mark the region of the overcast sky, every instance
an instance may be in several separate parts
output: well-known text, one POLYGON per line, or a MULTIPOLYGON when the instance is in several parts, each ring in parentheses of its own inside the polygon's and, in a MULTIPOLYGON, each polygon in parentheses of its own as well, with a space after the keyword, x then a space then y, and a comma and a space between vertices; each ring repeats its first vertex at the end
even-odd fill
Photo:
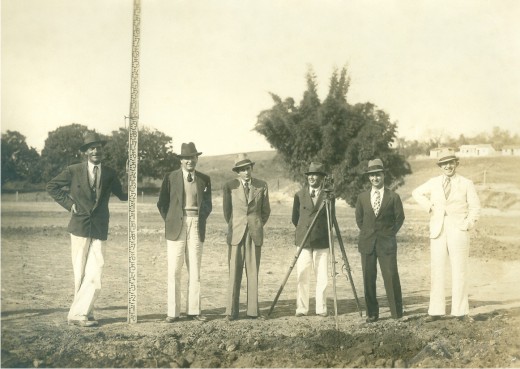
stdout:
MULTIPOLYGON (((264 137, 252 131, 258 114, 272 106, 271 92, 300 101, 305 87, 305 73, 311 64, 318 78, 320 98, 324 100, 333 68, 348 65, 352 85, 347 97, 350 103, 370 101, 388 113, 399 126, 399 136, 409 139, 423 139, 433 135, 473 135, 496 126, 520 134, 520 1, 512 0, 401 0, 397 1, 301 0, 185 0, 142 0, 140 78, 140 125, 155 128, 173 137, 175 150, 179 151, 182 142, 195 141, 198 150, 210 155, 271 149, 264 137)), ((129 115, 133 0, 2 0, 2 69, 1 130, 19 130, 30 145, 41 151, 48 133, 60 126, 79 123, 106 134, 125 125, 124 117, 129 115)))

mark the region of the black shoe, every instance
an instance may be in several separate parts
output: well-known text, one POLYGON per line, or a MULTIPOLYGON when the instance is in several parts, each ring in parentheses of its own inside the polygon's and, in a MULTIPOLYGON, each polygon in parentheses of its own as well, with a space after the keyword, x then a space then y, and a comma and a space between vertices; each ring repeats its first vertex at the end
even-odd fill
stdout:
POLYGON ((179 317, 173 317, 167 316, 165 320, 168 323, 173 323, 179 320, 179 317))
POLYGON ((441 316, 439 315, 428 315, 428 316, 425 320, 425 322, 432 322, 437 321, 441 319, 441 316))
POLYGON ((238 319, 237 317, 230 315, 226 315, 225 319, 229 321, 234 321, 238 319))
POLYGON ((208 320, 206 316, 199 314, 201 315, 188 315, 188 319, 191 320, 195 320, 203 322, 206 322, 208 320))
POLYGON ((369 316, 366 318, 366 322, 368 323, 372 323, 377 321, 378 320, 378 316, 369 316))
POLYGON ((251 316, 247 315, 246 318, 248 319, 252 319, 265 320, 265 317, 261 315, 255 316, 251 316))
POLYGON ((474 322, 474 319, 468 315, 464 315, 462 316, 458 316, 456 317, 459 321, 469 323, 474 322))

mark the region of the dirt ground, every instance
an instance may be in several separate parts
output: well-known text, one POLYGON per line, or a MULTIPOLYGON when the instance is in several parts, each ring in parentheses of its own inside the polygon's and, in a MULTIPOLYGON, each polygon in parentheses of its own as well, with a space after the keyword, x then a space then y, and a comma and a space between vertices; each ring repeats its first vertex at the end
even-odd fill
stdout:
MULTIPOLYGON (((351 208, 338 205, 337 216, 363 315, 359 314, 351 287, 344 273, 337 275, 338 329, 334 315, 334 297, 330 282, 328 305, 331 316, 324 318, 314 315, 312 298, 310 316, 295 318, 295 274, 291 275, 271 315, 267 314, 294 257, 297 248, 293 245, 294 228, 290 222, 290 202, 284 194, 273 194, 271 200, 273 211, 266 230, 267 237, 262 253, 259 296, 264 320, 248 320, 243 309, 239 320, 230 322, 224 319, 227 282, 227 248, 220 198, 214 198, 214 211, 209 220, 202 265, 202 309, 209 322, 188 321, 185 317, 175 324, 165 324, 166 302, 166 253, 161 220, 152 199, 139 205, 138 266, 138 324, 127 324, 127 262, 126 205, 113 198, 110 236, 106 249, 103 289, 94 314, 101 324, 95 328, 81 328, 67 325, 66 319, 73 292, 69 237, 66 231, 67 213, 53 202, 2 202, 1 289, 1 367, 516 367, 520 367, 520 262, 518 210, 484 209, 478 228, 472 235, 470 258, 470 304, 472 324, 447 317, 434 323, 425 322, 429 297, 429 242, 427 236, 427 218, 409 198, 405 202, 406 221, 400 233, 398 260, 406 315, 400 320, 391 320, 381 277, 377 280, 381 320, 372 324, 365 323, 365 319, 360 259, 355 245, 357 233, 351 208)), ((343 265, 337 241, 336 254, 338 269, 343 265)), ((243 288, 240 302, 246 302, 243 288)))

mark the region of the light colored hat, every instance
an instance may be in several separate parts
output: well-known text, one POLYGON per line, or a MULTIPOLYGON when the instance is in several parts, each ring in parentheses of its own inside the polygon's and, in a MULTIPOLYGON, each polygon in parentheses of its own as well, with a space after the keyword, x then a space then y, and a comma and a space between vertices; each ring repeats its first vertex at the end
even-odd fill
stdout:
POLYGON ((365 174, 380 172, 384 172, 384 167, 383 163, 381 159, 379 159, 369 160, 365 174))
POLYGON ((315 173, 316 174, 321 174, 325 176, 327 175, 327 174, 324 169, 324 165, 321 163, 315 162, 311 162, 309 166, 309 170, 303 174, 307 175, 315 173))
POLYGON ((236 159, 235 160, 234 167, 231 169, 236 172, 237 172, 239 168, 250 165, 253 166, 255 163, 250 160, 245 153, 240 153, 242 154, 238 154, 236 159))
POLYGON ((193 142, 188 142, 190 143, 182 143, 181 148, 181 153, 177 156, 181 158, 186 157, 199 156, 203 153, 202 152, 198 152, 193 142))
POLYGON ((96 143, 100 143, 104 146, 107 142, 106 140, 102 140, 98 134, 94 132, 90 132, 85 135, 84 140, 84 144, 79 147, 80 151, 84 152, 92 145, 96 143))
POLYGON ((457 156, 455 155, 453 150, 448 148, 445 148, 440 151, 438 155, 439 157, 438 162, 437 160, 437 165, 441 165, 441 164, 455 160, 457 161, 459 160, 457 156))

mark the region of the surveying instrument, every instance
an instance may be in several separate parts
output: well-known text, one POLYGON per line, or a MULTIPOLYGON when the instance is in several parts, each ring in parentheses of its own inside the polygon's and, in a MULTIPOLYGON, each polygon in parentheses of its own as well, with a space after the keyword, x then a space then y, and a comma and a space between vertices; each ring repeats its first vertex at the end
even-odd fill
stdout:
POLYGON ((285 277, 269 310, 268 316, 271 314, 292 271, 315 225, 318 218, 323 211, 326 211, 328 228, 328 237, 330 257, 331 270, 333 286, 334 304, 336 330, 338 327, 337 294, 336 291, 336 275, 337 277, 334 243, 333 231, 335 231, 341 251, 343 261, 343 265, 342 269, 345 273, 347 279, 350 283, 352 290, 360 316, 362 316, 362 312, 360 306, 352 276, 350 267, 335 214, 335 208, 333 204, 335 198, 334 193, 334 182, 332 176, 325 176, 322 189, 325 195, 323 200, 319 208, 311 222, 297 251, 285 277))

